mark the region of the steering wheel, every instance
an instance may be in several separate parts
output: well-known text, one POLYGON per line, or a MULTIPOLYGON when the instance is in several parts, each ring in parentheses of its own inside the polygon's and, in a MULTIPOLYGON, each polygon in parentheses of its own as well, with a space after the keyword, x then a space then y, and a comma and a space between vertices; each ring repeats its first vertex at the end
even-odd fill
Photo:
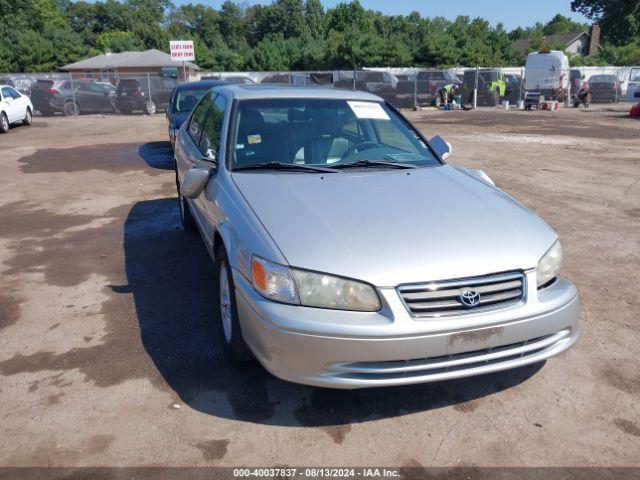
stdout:
POLYGON ((354 153, 369 149, 374 148, 380 147, 380 144, 372 141, 364 141, 349 147, 340 159, 344 159, 348 157, 354 153))

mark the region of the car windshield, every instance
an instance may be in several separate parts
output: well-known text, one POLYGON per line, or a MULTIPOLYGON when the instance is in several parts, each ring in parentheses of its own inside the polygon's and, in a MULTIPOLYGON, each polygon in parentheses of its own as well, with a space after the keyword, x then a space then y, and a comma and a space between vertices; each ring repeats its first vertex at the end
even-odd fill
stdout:
POLYGON ((197 89, 187 89, 179 91, 175 96, 174 100, 173 109, 176 112, 191 112, 196 105, 208 90, 207 88, 199 88, 197 89))
POLYGON ((419 166, 440 165, 440 161, 416 132, 403 119, 384 103, 369 101, 353 101, 333 99, 262 99, 258 100, 244 100, 239 103, 231 168, 275 162, 288 164, 336 167, 365 160, 370 162, 361 164, 361 168, 371 168, 373 160, 382 162, 375 168, 394 168, 383 163, 395 162, 419 166))

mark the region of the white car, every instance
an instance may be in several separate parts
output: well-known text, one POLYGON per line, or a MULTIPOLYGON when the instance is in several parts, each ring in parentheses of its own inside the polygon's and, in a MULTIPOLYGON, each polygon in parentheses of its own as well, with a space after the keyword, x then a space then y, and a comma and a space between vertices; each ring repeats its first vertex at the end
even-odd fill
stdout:
POLYGON ((14 88, 8 85, 0 85, 0 133, 7 133, 12 123, 20 122, 24 125, 31 125, 32 121, 33 107, 29 97, 19 92, 14 88))

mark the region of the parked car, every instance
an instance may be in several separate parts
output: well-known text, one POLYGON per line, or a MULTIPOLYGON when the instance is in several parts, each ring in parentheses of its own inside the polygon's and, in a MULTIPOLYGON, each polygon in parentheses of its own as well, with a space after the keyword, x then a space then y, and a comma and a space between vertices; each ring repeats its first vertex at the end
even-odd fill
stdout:
POLYGON ((561 102, 565 101, 567 88, 569 83, 569 62, 567 57, 562 51, 545 51, 541 52, 533 52, 528 54, 525 66, 525 72, 524 89, 533 92, 538 92, 546 97, 546 99, 553 99, 561 102))
POLYGON ((13 87, 9 85, 0 85, 0 133, 5 133, 9 131, 10 125, 19 122, 28 126, 32 124, 33 106, 28 96, 22 94, 13 87))
POLYGON ((589 78, 588 82, 592 97, 592 102, 618 103, 622 95, 621 84, 615 75, 609 74, 600 74, 598 75, 593 75, 589 78))
POLYGON ((119 81, 116 88, 115 101, 115 105, 119 111, 126 114, 130 114, 136 111, 142 111, 150 115, 157 113, 160 110, 166 110, 171 98, 172 93, 177 84, 176 78, 167 76, 145 76, 138 78, 124 78, 119 81))
POLYGON ((252 84, 256 83, 251 78, 244 76, 229 76, 213 75, 201 76, 199 80, 223 80, 229 83, 234 84, 252 84))
POLYGON ((460 80, 451 71, 445 70, 422 70, 417 73, 418 104, 433 104, 439 102, 439 97, 438 92, 447 85, 455 85, 460 86, 461 84, 460 80))
MULTIPOLYGON (((478 73, 477 94, 477 106, 497 106, 500 102, 500 97, 507 95, 507 83, 503 74, 497 69, 479 69, 478 73)), ((476 83, 476 70, 471 69, 464 72, 463 81, 460 91, 463 104, 469 104, 473 103, 473 94, 476 83)))
POLYGON ((87 79, 85 80, 56 80, 37 80, 31 87, 31 98, 35 108, 43 115, 50 115, 60 111, 66 115, 72 115, 84 113, 96 113, 115 112, 113 92, 113 87, 87 79))
POLYGON ((171 147, 174 148, 176 134, 182 124, 205 93, 210 89, 216 86, 227 84, 228 82, 221 80, 210 80, 206 81, 188 82, 177 85, 173 92, 169 106, 166 113, 168 124, 168 130, 171 147))
POLYGON ((334 72, 334 87, 344 89, 353 89, 376 94, 390 101, 394 101, 396 97, 398 80, 394 74, 387 72, 363 70, 364 71, 356 71, 355 82, 354 86, 354 72, 349 70, 334 72))
POLYGON ((516 74, 504 74, 505 88, 505 93, 502 98, 508 100, 511 104, 515 105, 517 101, 521 99, 522 95, 522 79, 520 75, 516 74))
POLYGON ((538 363, 569 348, 578 338, 579 302, 575 286, 558 275, 562 264, 562 248, 555 233, 546 223, 495 186, 484 172, 444 163, 452 148, 438 136, 429 140, 391 105, 373 94, 340 89, 226 85, 208 91, 178 132, 175 154, 179 204, 184 229, 198 230, 214 260, 214 316, 226 354, 235 361, 256 357, 272 374, 290 381, 320 386, 346 388, 387 386, 453 379, 538 363))
POLYGON ((585 76, 580 69, 570 69, 569 74, 569 79, 570 89, 572 96, 581 89, 585 76))
POLYGON ((630 72, 629 80, 625 97, 625 101, 636 102, 640 99, 640 68, 632 68, 630 72))

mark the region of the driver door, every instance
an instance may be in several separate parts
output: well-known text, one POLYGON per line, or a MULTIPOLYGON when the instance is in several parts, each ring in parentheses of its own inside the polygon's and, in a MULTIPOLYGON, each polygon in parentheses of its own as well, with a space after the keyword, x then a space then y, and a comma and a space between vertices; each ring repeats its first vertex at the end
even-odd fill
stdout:
POLYGON ((198 146, 202 156, 196 164, 202 168, 209 168, 216 167, 204 191, 194 202, 201 220, 201 227, 206 237, 212 242, 215 229, 221 218, 221 214, 216 202, 218 191, 217 171, 224 163, 223 135, 225 120, 228 108, 228 103, 224 96, 216 94, 210 107, 205 117, 198 146))

